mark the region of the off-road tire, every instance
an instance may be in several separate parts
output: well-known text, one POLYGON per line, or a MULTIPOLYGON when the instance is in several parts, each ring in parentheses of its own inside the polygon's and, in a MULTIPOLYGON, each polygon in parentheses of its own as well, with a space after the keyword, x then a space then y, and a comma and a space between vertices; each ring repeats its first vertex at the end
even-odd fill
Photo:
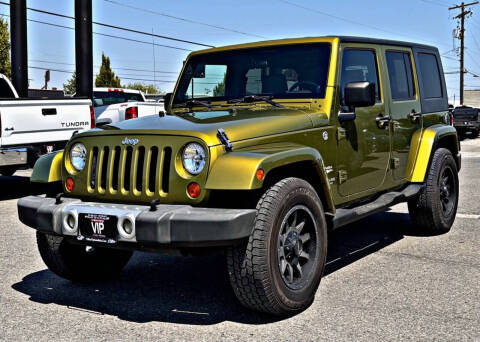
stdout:
POLYGON ((119 275, 132 256, 133 252, 114 249, 98 248, 88 251, 86 246, 78 245, 70 243, 63 237, 46 234, 41 232, 37 232, 37 243, 40 254, 44 262, 51 271, 61 277, 72 281, 85 283, 111 279, 119 275))
MULTIPOLYGON (((287 178, 280 181, 266 191, 257 204, 257 213, 248 243, 230 248, 227 252, 228 273, 234 292, 241 303, 247 308, 279 316, 289 316, 302 311, 312 303, 321 279, 325 265, 327 252, 327 226, 321 201, 313 187, 306 181, 296 178, 287 178), (305 279, 305 287, 295 290, 289 288, 280 270, 278 241, 281 237, 280 232, 287 217, 286 213, 290 213, 300 205, 310 210, 311 224, 315 231, 315 247, 309 241, 302 246, 315 252, 315 258, 305 279)), ((299 236, 298 240, 304 240, 299 236)))
POLYGON ((451 152, 447 149, 443 148, 439 148, 434 153, 429 170, 426 176, 425 186, 420 195, 416 198, 408 202, 408 206, 411 220, 419 233, 427 235, 437 235, 447 233, 451 228, 454 222, 458 205, 459 191, 458 172, 456 163, 451 152), (442 178, 448 168, 452 183, 449 187, 454 193, 454 197, 451 201, 453 208, 446 214, 442 204, 442 190, 441 188, 442 178))
POLYGON ((11 176, 17 171, 16 168, 8 167, 1 167, 0 170, 0 175, 7 176, 7 177, 11 176))

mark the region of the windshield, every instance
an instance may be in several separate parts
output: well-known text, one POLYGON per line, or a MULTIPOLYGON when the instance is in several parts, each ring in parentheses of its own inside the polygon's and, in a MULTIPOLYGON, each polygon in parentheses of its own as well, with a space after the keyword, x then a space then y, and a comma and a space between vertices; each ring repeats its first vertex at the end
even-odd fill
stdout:
POLYGON ((251 95, 267 95, 276 98, 324 98, 327 84, 327 80, 330 61, 330 44, 323 43, 315 44, 302 44, 235 50, 197 55, 190 58, 183 72, 173 103, 180 104, 192 99, 198 99, 208 101, 240 98, 251 95))
POLYGON ((144 102, 143 97, 138 93, 128 93, 117 91, 112 91, 110 92, 94 92, 94 102, 93 100, 94 107, 105 106, 122 103, 129 102, 144 102))

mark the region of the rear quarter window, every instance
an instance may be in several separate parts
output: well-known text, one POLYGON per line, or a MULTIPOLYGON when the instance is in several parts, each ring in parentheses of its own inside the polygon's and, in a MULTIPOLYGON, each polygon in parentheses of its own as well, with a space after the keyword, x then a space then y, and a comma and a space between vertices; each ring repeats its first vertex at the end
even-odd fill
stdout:
POLYGON ((425 99, 442 98, 443 96, 439 67, 437 59, 434 54, 422 53, 418 53, 418 59, 420 68, 422 75, 423 90, 425 99))

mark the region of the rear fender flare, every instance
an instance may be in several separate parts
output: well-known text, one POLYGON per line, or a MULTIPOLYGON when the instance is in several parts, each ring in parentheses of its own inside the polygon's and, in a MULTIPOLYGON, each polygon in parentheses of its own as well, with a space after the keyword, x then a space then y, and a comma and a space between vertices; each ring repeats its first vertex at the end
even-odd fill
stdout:
POLYGON ((452 153, 457 162, 458 167, 460 170, 460 160, 459 154, 460 148, 457 133, 454 127, 445 125, 433 125, 421 131, 416 132, 412 138, 412 140, 406 173, 407 181, 414 183, 423 183, 429 167, 432 156, 436 149, 440 147, 445 147, 452 151, 452 153))

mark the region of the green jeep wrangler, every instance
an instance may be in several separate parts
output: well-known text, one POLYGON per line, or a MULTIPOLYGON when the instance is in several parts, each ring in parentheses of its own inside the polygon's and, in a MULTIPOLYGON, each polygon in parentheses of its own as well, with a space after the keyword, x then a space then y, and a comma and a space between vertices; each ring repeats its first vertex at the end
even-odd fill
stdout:
POLYGON ((421 234, 440 234, 449 231, 455 219, 459 193, 458 172, 461 162, 459 143, 455 129, 444 122, 448 112, 447 92, 438 50, 433 47, 403 42, 353 37, 323 37, 273 41, 216 48, 192 53, 186 61, 174 91, 166 96, 166 113, 104 126, 72 137, 65 150, 40 159, 35 166, 31 181, 62 185, 62 193, 52 197, 29 196, 18 201, 19 220, 37 230, 38 247, 45 264, 57 275, 75 281, 94 281, 117 275, 127 263, 135 250, 190 254, 224 251, 233 290, 242 304, 249 308, 277 315, 293 315, 309 306, 319 285, 326 261, 328 232, 402 202, 407 202, 412 223, 421 234))

